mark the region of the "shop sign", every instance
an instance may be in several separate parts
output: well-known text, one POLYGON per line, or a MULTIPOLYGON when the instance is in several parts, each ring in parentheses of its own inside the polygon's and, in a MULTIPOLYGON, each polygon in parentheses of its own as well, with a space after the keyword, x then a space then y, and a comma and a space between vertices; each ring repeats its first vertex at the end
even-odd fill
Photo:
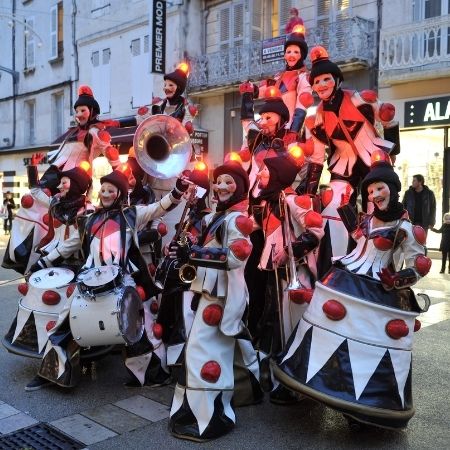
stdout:
POLYGON ((283 58, 284 54, 284 45, 286 41, 286 37, 284 36, 277 37, 268 39, 262 41, 262 45, 261 54, 262 63, 267 63, 271 62, 276 61, 283 58))
POLYGON ((152 38, 152 73, 164 74, 165 73, 166 33, 166 2, 161 0, 153 0, 152 28, 151 32, 152 38))
POLYGON ((199 130, 194 130, 194 131, 190 138, 192 144, 194 148, 194 152, 195 154, 199 154, 208 153, 208 133, 207 131, 199 130))
MULTIPOLYGON (((31 157, 26 157, 22 159, 23 161, 24 166, 28 166, 31 165, 31 157)), ((39 165, 43 165, 48 164, 48 158, 46 155, 39 163, 39 165)))
POLYGON ((426 126, 426 127, 438 125, 450 125, 450 96, 443 97, 407 102, 405 102, 405 120, 404 127, 415 127, 426 126))

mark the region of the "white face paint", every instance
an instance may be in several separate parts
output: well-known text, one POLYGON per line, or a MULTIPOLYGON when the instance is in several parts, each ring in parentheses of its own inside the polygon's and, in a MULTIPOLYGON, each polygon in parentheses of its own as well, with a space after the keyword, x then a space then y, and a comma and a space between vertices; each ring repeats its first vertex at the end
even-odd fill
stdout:
POLYGON ((286 49, 284 56, 284 58, 289 67, 294 67, 297 63, 301 58, 301 52, 299 46, 295 45, 289 45, 286 49))
POLYGON ((258 125, 262 133, 267 136, 272 136, 276 134, 277 128, 280 123, 281 119, 280 115, 274 112, 262 112, 259 122, 258 120, 258 125))
POLYGON ((177 89, 177 85, 172 81, 168 79, 164 80, 164 85, 163 89, 165 94, 167 98, 171 99, 175 94, 177 89))
POLYGON ((383 211, 387 210, 389 204, 390 198, 390 192, 389 188, 387 184, 383 182, 376 182, 368 185, 368 200, 374 203, 374 204, 379 210, 383 211))
POLYGON ((332 75, 329 73, 316 76, 314 79, 312 87, 313 91, 317 93, 317 94, 321 100, 326 100, 330 98, 333 93, 336 83, 332 75))
POLYGON ((107 208, 111 206, 117 198, 119 194, 119 191, 117 187, 112 184, 108 182, 104 182, 101 186, 99 194, 100 203, 101 203, 103 207, 107 208))
POLYGON ((78 123, 78 124, 82 126, 86 124, 89 120, 90 116, 90 110, 87 106, 81 105, 76 108, 75 113, 75 119, 78 123))
POLYGON ((213 189, 217 196, 220 202, 225 202, 230 199, 236 190, 237 186, 234 179, 231 175, 223 174, 218 176, 216 183, 213 184, 213 189))
POLYGON ((70 187, 71 181, 69 177, 63 176, 60 181, 60 183, 57 187, 61 194, 61 198, 62 197, 66 196, 70 189, 70 187))

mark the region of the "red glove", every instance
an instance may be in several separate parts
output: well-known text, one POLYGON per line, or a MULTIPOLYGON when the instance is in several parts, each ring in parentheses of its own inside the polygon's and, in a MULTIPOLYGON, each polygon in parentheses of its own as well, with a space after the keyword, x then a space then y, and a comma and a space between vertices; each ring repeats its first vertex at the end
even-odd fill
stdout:
POLYGON ((314 104, 314 99, 313 95, 309 92, 302 92, 299 96, 299 100, 302 105, 307 109, 308 108, 314 104))
POLYGON ((31 165, 34 166, 38 165, 45 157, 45 154, 41 152, 39 152, 34 154, 33 154, 31 158, 31 165))
POLYGON ((382 271, 377 273, 383 286, 386 290, 390 290, 394 288, 395 284, 395 282, 398 278, 397 274, 389 269, 388 268, 384 268, 380 270, 382 271))
POLYGON ((251 82, 247 81, 248 82, 241 83, 239 87, 239 90, 240 94, 248 93, 252 93, 253 95, 254 89, 253 85, 251 82))
POLYGON ((390 103, 383 103, 380 105, 379 112, 379 116, 381 121, 385 122, 389 122, 394 119, 395 113, 395 106, 390 103))
POLYGON ((297 134, 296 132, 288 131, 283 138, 284 145, 287 147, 288 145, 293 143, 297 141, 297 134))

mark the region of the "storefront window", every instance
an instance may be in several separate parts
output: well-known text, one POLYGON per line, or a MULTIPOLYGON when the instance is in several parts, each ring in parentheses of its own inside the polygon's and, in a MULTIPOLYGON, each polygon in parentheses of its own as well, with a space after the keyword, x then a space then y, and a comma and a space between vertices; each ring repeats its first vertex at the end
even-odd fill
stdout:
MULTIPOLYGON (((400 178, 402 186, 401 200, 404 193, 409 187, 412 181, 412 177, 417 174, 422 174, 425 179, 425 184, 434 192, 436 199, 436 225, 439 229, 442 221, 443 169, 444 129, 426 129, 401 132, 401 152, 396 158, 395 168, 400 178)), ((428 235, 427 246, 432 249, 439 247, 441 235, 430 231, 428 235)))

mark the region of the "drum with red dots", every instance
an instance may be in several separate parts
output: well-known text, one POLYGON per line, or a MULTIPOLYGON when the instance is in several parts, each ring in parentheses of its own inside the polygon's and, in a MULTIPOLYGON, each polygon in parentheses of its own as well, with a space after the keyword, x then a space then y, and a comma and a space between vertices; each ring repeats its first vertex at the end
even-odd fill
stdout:
POLYGON ((82 347, 123 344, 130 345, 137 343, 142 337, 144 330, 144 312, 141 298, 136 289, 130 286, 120 286, 106 293, 92 295, 91 292, 81 291, 79 283, 70 307, 70 328, 75 341, 82 347))

